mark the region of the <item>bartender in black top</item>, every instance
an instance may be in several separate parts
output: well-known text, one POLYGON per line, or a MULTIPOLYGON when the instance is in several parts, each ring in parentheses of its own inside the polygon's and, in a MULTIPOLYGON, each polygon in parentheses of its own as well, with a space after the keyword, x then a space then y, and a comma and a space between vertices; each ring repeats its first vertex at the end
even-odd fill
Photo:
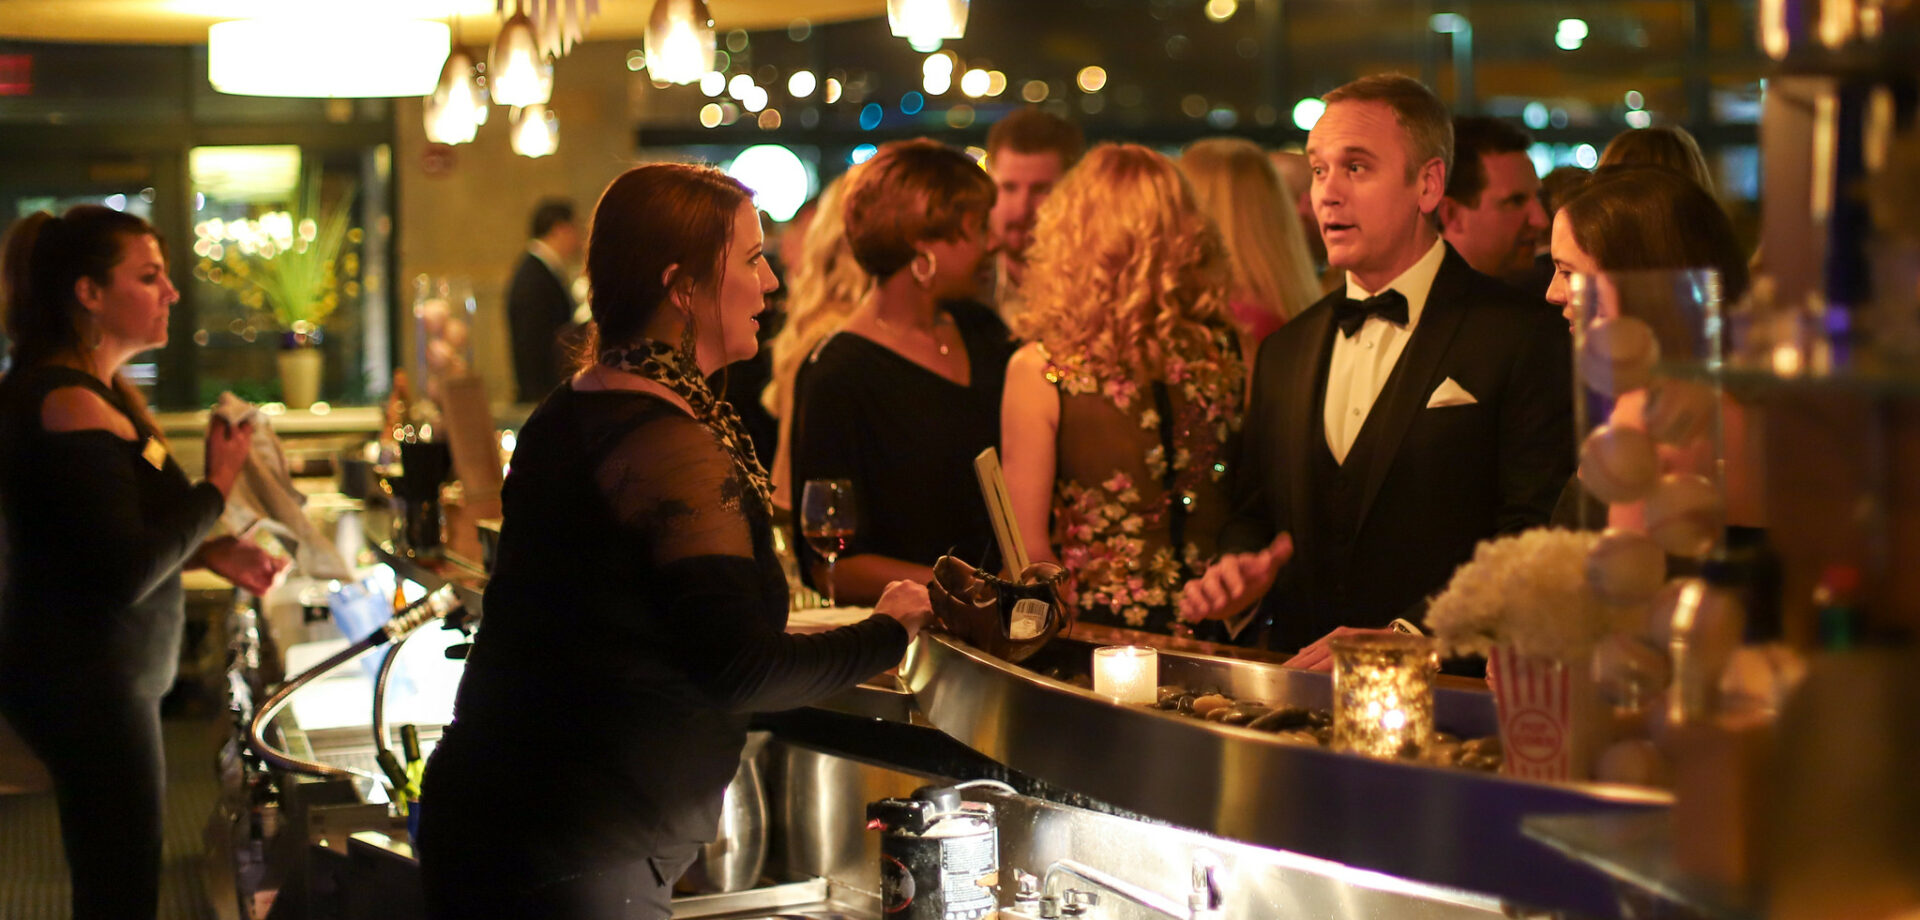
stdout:
POLYGON ((99 206, 78 206, 58 218, 44 212, 23 218, 8 233, 4 259, 5 315, 15 369, 0 380, 0 511, 7 551, 0 572, 0 711, 49 770, 56 792, 76 919, 154 917, 158 909, 164 770, 159 708, 176 674, 184 617, 182 568, 207 567, 258 595, 274 586, 287 565, 248 540, 207 538, 247 457, 251 428, 213 419, 207 437, 207 480, 193 485, 170 456, 144 401, 120 371, 131 357, 166 343, 170 306, 178 299, 158 237, 143 219, 99 206))
POLYGON ((432 917, 666 918, 672 883, 716 831, 724 789, 737 769, 749 712, 792 708, 835 693, 896 663, 930 611, 924 586, 898 582, 879 598, 877 614, 858 624, 807 637, 784 633, 789 594, 772 545, 769 481, 732 409, 707 388, 709 374, 753 354, 764 295, 778 285, 763 256, 760 224, 746 188, 715 169, 652 163, 626 172, 608 187, 597 206, 588 252, 597 361, 549 395, 524 426, 504 493, 504 523, 481 629, 457 695, 455 717, 427 766, 418 843, 432 917))

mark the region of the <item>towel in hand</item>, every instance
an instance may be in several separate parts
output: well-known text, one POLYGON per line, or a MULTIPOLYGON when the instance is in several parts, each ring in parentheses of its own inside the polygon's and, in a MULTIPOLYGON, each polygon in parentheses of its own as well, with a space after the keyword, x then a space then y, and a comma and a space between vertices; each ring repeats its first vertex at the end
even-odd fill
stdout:
POLYGON ((321 580, 352 580, 353 571, 334 545, 313 524, 302 510, 307 498, 293 484, 283 446, 273 430, 270 419, 255 406, 229 392, 223 392, 212 411, 236 427, 249 422, 253 425, 251 450, 243 475, 236 483, 222 518, 233 533, 242 533, 265 520, 272 523, 271 530, 292 548, 297 572, 321 580))

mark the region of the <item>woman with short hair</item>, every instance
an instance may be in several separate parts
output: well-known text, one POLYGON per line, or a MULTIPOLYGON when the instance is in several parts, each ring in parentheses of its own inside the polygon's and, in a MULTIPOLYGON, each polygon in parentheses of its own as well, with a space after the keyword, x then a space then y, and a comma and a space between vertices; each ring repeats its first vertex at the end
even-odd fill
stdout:
POLYGON ((992 552, 995 537, 972 468, 974 457, 997 442, 1001 391, 1012 344, 1006 327, 991 309, 973 300, 980 263, 989 251, 986 222, 996 194, 990 178, 967 154, 924 139, 887 143, 851 177, 845 204, 846 234, 853 257, 872 280, 870 292, 837 333, 826 339, 798 370, 791 464, 796 493, 811 479, 851 479, 860 521, 830 576, 821 557, 803 544, 802 559, 815 587, 824 587, 829 576, 837 601, 869 605, 891 579, 930 580, 932 564, 945 553, 983 564, 992 552))

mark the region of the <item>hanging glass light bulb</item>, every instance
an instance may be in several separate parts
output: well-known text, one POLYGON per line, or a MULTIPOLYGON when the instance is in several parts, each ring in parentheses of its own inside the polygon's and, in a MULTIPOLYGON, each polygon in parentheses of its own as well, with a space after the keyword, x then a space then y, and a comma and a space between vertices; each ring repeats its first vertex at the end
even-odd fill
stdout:
POLYGON ((889 24, 893 35, 921 43, 962 38, 965 34, 970 0, 887 0, 889 24))
POLYGON ((504 22, 490 52, 488 69, 490 89, 494 103, 513 106, 527 106, 547 103, 551 97, 553 70, 551 59, 541 51, 530 20, 516 2, 515 13, 504 22))
POLYGON ((544 103, 513 109, 511 118, 510 145, 514 151, 520 155, 532 158, 542 157, 553 153, 557 148, 558 119, 544 103))
POLYGON ((484 123, 487 113, 487 96, 477 79, 473 59, 464 47, 455 45, 450 50, 434 93, 425 100, 424 111, 426 136, 429 141, 445 144, 461 144, 473 140, 478 125, 484 123))
POLYGON ((648 71, 654 80, 684 85, 698 81, 713 69, 716 42, 713 22, 705 0, 656 0, 645 35, 645 58, 648 71))

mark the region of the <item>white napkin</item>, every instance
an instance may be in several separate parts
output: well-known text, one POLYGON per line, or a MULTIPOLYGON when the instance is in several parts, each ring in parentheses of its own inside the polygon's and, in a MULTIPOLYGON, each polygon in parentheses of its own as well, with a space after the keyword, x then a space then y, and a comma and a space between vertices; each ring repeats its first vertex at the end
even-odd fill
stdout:
POLYGON ((307 498, 293 485, 281 442, 273 431, 270 418, 259 411, 258 407, 224 391, 211 411, 236 426, 249 422, 254 425, 250 455, 242 477, 237 481, 222 517, 232 533, 242 533, 261 522, 268 522, 269 530, 293 550, 297 572, 322 580, 353 580, 353 571, 330 540, 318 531, 302 510, 307 498))
POLYGON ((792 633, 816 633, 862 622, 875 614, 872 607, 844 607, 812 608, 789 612, 786 631, 792 633))
POLYGON ((1476 398, 1449 376, 1433 392, 1425 407, 1432 408, 1478 404, 1476 398))

